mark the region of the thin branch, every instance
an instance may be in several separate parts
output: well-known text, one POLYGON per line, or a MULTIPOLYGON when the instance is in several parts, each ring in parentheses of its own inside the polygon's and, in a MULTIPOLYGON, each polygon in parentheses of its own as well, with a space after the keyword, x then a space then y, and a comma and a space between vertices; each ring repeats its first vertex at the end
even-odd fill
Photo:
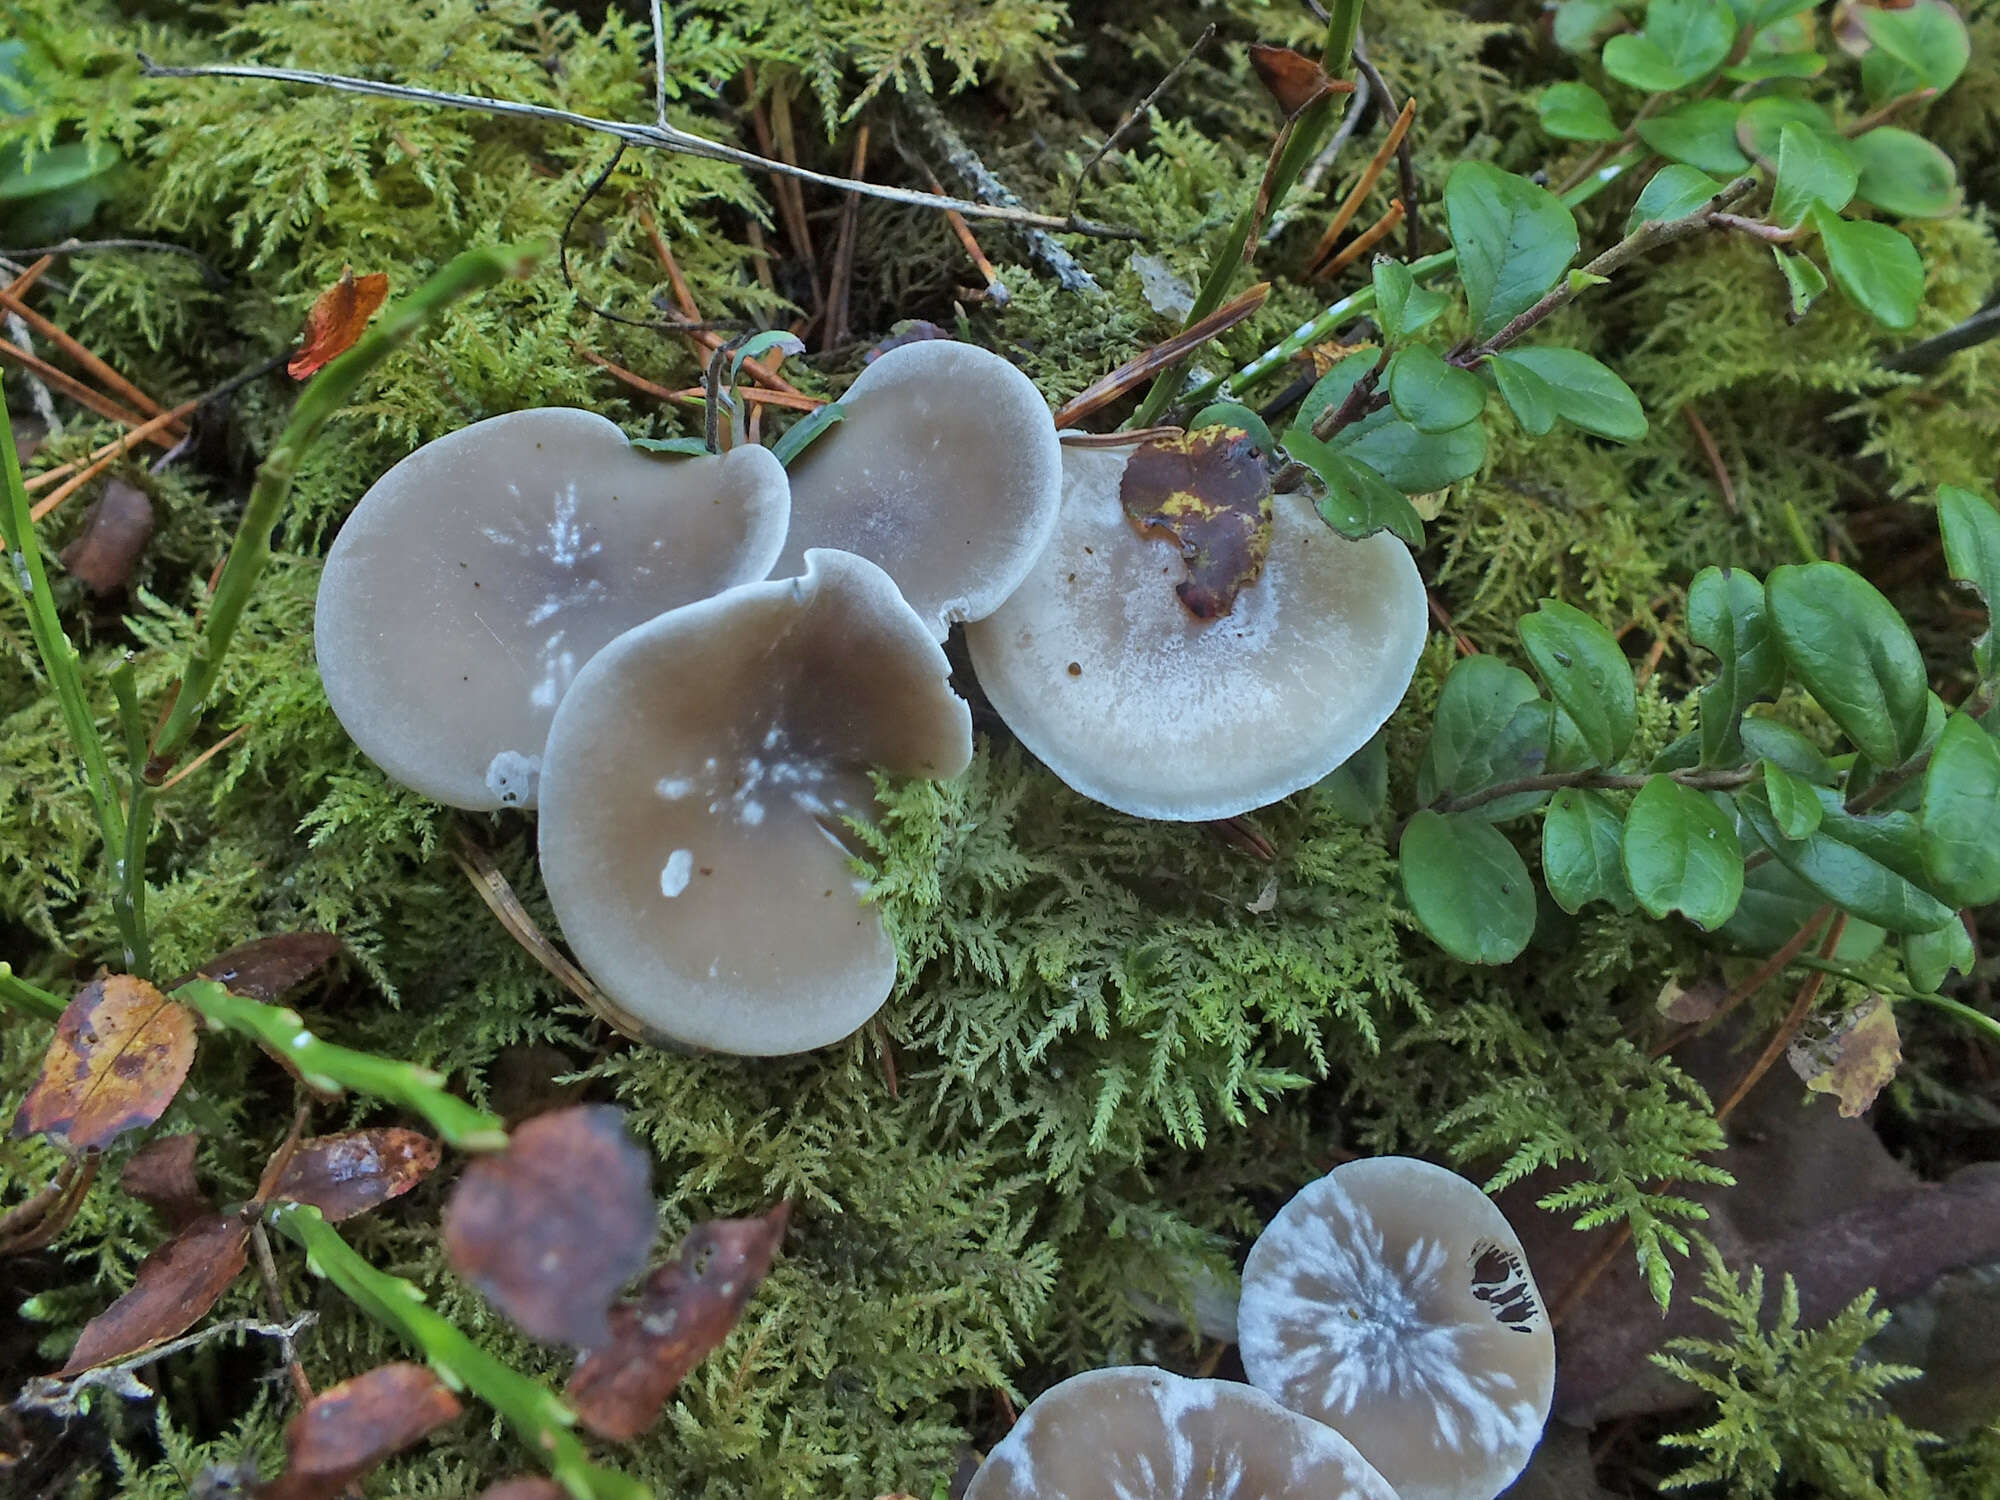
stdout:
MULTIPOLYGON (((1419 213, 1419 188, 1414 166, 1413 150, 1408 137, 1408 117, 1414 108, 1414 94, 1399 109, 1400 130, 1396 147, 1401 201, 1404 206, 1406 233, 1405 259, 1413 261, 1420 258, 1422 234, 1419 213)), ((1382 97, 1385 109, 1394 107, 1392 94, 1385 79, 1367 55, 1362 39, 1357 35, 1353 54, 1356 65, 1365 79, 1382 97)))
POLYGON ((228 288, 229 280, 204 257, 191 248, 169 242, 139 238, 110 238, 86 241, 69 240, 59 244, 11 249, 0 249, 0 259, 27 261, 43 256, 65 256, 121 250, 135 250, 174 254, 194 261, 207 285, 213 290, 220 291, 228 288))
POLYGON ((1995 300, 1947 331, 1927 338, 1883 360, 1884 368, 1902 373, 1923 374, 1933 371, 1953 354, 2000 336, 2000 300, 1995 300))
POLYGON ((665 53, 666 24, 661 0, 651 0, 650 10, 655 70, 656 123, 663 128, 668 128, 665 53))
POLYGON ((1217 25, 1211 21, 1183 55, 1141 99, 1128 109, 1076 176, 1066 208, 1068 215, 1074 217, 1082 188, 1095 168, 1139 117, 1151 108, 1216 35, 1217 25))
POLYGON ((246 1318, 211 1324, 115 1363, 94 1367, 66 1381, 52 1376, 30 1377, 12 1404, 15 1410, 42 1411, 60 1419, 80 1415, 77 1397, 92 1387, 107 1387, 129 1399, 150 1399, 157 1393, 131 1378, 131 1372, 191 1348, 236 1334, 252 1334, 273 1339, 288 1350, 300 1332, 317 1321, 317 1314, 306 1310, 284 1324, 246 1318))

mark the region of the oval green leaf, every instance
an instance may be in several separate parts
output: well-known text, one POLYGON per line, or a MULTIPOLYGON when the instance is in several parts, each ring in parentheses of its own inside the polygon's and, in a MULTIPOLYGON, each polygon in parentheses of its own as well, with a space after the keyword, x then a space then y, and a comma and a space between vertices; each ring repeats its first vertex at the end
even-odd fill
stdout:
POLYGON ((1627 815, 1622 848, 1623 867, 1638 903, 1656 919, 1678 910, 1707 931, 1720 927, 1734 913, 1743 889, 1744 869, 1740 845, 1731 818, 1706 795, 1662 775, 1651 777, 1634 798, 1627 815))
POLYGON ((1901 764, 1922 742, 1929 694, 1922 656, 1906 622, 1883 595, 1858 574, 1839 564, 1823 562, 1775 568, 1765 587, 1771 625, 1789 667, 1856 746, 1874 762, 1885 767, 1901 764))
POLYGON ((1556 393, 1529 365, 1523 363, 1504 350, 1488 357, 1485 364, 1503 398, 1524 431, 1533 436, 1545 436, 1553 427, 1559 415, 1556 393))
POLYGON ((1793 121, 1781 126, 1777 171, 1771 218, 1785 228, 1797 227, 1816 206, 1836 214, 1852 200, 1859 180, 1859 168, 1844 140, 1831 132, 1815 129, 1793 121))
POLYGON ((1974 664, 1982 677, 1991 678, 2000 675, 2000 630, 1996 630, 1995 611, 2000 609, 2000 513, 1992 503, 1965 489, 1947 485, 1939 488, 1938 503, 1941 531, 1950 576, 1975 588, 1988 610, 1988 628, 1973 644, 1974 664))
POLYGON ((1537 610, 1519 621, 1518 632, 1531 661, 1558 706, 1570 717, 1595 761, 1608 767, 1624 754, 1636 727, 1636 695, 1631 667, 1612 633, 1589 615, 1561 601, 1543 600, 1537 610))
POLYGON ((1410 344, 1397 351, 1388 366, 1387 381, 1394 411, 1422 434, 1447 433, 1477 419, 1484 405, 1486 392, 1479 379, 1469 371, 1449 364, 1427 345, 1410 344))
POLYGON ((1774 761, 1766 759, 1760 763, 1766 796, 1775 824, 1788 839, 1800 840, 1810 837, 1822 825, 1823 809, 1811 783, 1796 775, 1774 761))
POLYGON ((1543 876, 1552 897, 1567 912, 1574 914, 1592 900, 1604 900, 1624 914, 1636 907, 1622 864, 1623 815, 1600 792, 1566 787, 1554 794, 1543 823, 1542 860, 1543 876))
POLYGON ((1918 134, 1895 127, 1881 127, 1867 132, 1848 144, 1859 167, 1857 197, 1897 217, 1943 217, 1957 212, 1964 199, 1954 163, 1941 149, 1918 134))
POLYGON ((1575 220, 1568 207, 1554 194, 1526 179, 1482 162, 1460 162, 1447 179, 1444 197, 1447 217, 1477 338, 1489 338, 1555 286, 1578 250, 1575 220))
MULTIPOLYGON (((1700 100, 1686 103, 1637 122, 1634 128, 1643 141, 1671 161, 1729 178, 1747 169, 1750 164, 1737 139, 1736 127, 1744 106, 1727 100, 1700 100)), ((1680 217, 1651 213, 1646 217, 1680 217)))
POLYGON ((1649 426, 1636 395, 1616 373, 1595 358, 1579 350, 1545 346, 1507 350, 1509 358, 1536 373, 1554 392, 1560 418, 1584 431, 1616 441, 1630 443, 1643 439, 1649 426))
POLYGON ((1921 818, 1924 867, 1931 887, 1958 906, 1977 906, 2000 900, 2000 746, 1977 722, 1963 714, 1954 714, 1948 721, 1923 776, 1921 818))
POLYGON ((1612 118, 1605 100, 1594 88, 1579 82, 1557 83, 1543 91, 1536 104, 1542 128, 1550 135, 1562 139, 1600 142, 1617 140, 1622 132, 1612 118))
POLYGON ((1833 278, 1856 304, 1889 328, 1910 327, 1921 304, 1925 286, 1923 261, 1909 238, 1886 224, 1843 219, 1821 208, 1810 215, 1823 240, 1833 278))
POLYGON ((1417 919, 1440 946, 1462 962, 1502 964, 1520 955, 1533 933, 1536 899, 1526 864, 1505 836, 1486 822, 1464 816, 1446 816, 1425 808, 1411 817, 1399 846, 1399 864, 1406 895, 1417 919))

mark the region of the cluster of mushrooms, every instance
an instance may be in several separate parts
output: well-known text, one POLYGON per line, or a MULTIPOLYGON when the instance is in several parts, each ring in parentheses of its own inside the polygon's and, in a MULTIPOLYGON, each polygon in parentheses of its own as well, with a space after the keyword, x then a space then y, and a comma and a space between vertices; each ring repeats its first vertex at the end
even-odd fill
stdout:
POLYGON ((1525 1469, 1551 1408, 1554 1380, 1554 1335, 1518 1239, 1489 1197, 1457 1174, 1413 1158, 1385 1157, 1350 1161, 1304 1188, 1273 1219, 1247 1256, 1237 1319, 1240 1355, 1251 1384, 1184 1377, 1148 1366, 1105 1369, 1066 1379, 1033 1402, 975 1475, 964 1500, 1492 1500, 1525 1469))
POLYGON ((756 445, 695 458, 638 451, 612 422, 581 409, 531 409, 485 420, 426 445, 387 472, 358 503, 329 553, 316 603, 315 646, 329 704, 361 750, 392 778, 435 800, 468 809, 538 808, 540 865, 561 930, 627 1032, 646 1039, 743 1055, 792 1054, 841 1040, 876 1012, 894 985, 894 949, 854 875, 846 821, 873 808, 871 771, 950 779, 971 759, 970 712, 951 688, 942 642, 959 621, 982 689, 1020 741, 1081 794, 1137 817, 1190 820, 1232 817, 1315 783, 1359 749, 1401 701, 1426 634, 1426 597, 1408 550, 1386 533, 1353 542, 1329 530, 1299 495, 1270 497, 1267 553, 1224 612, 1196 615, 1175 589, 1187 555, 1161 528, 1135 523, 1119 498, 1131 446, 1066 446, 1033 384, 1002 357, 963 343, 929 340, 883 352, 843 396, 841 419, 787 468, 756 445))

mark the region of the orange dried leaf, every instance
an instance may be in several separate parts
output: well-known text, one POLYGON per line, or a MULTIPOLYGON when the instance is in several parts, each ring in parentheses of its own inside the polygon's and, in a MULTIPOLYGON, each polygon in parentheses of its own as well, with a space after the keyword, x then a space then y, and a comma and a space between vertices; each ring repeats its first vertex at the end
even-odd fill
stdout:
POLYGON ((13 1122, 12 1133, 17 1138, 41 1132, 72 1150, 101 1148, 126 1132, 153 1124, 173 1101, 195 1056, 194 1016, 144 980, 116 974, 87 984, 64 1009, 37 1078, 13 1122))
POLYGON ((452 1267, 533 1338, 595 1348, 610 1338, 606 1312, 619 1291, 644 1269, 656 1229, 648 1157, 625 1134, 620 1109, 593 1104, 558 1110, 531 1119, 512 1132, 506 1149, 473 1161, 454 1189, 443 1216, 444 1245, 452 1267))
POLYGON ((357 343, 370 319, 385 301, 390 281, 385 273, 371 273, 357 278, 349 266, 338 281, 319 295, 309 313, 300 349, 287 366, 288 373, 296 379, 308 378, 357 343))
POLYGON ((163 1137, 149 1142, 127 1161, 119 1180, 124 1191, 158 1210, 171 1228, 177 1230, 212 1211, 212 1205, 194 1175, 198 1136, 189 1133, 163 1137))
POLYGON ((418 1131, 397 1127, 353 1130, 300 1142, 268 1196, 272 1199, 300 1202, 315 1206, 328 1222, 340 1222, 411 1190, 436 1167, 441 1157, 438 1143, 418 1131))
POLYGON ((1318 100, 1332 92, 1352 92, 1353 85, 1330 79, 1320 64, 1289 48, 1253 43, 1248 50, 1253 67, 1287 119, 1293 119, 1318 100))
POLYGON ((460 1413, 460 1403, 429 1368, 411 1362, 394 1362, 373 1369, 327 1389, 311 1399, 286 1428, 287 1466, 282 1476, 257 1488, 255 1500, 334 1500, 355 1481, 460 1413))
POLYGON ((1270 546, 1273 518, 1272 479, 1249 434, 1241 428, 1214 426, 1172 437, 1158 437, 1136 448, 1124 469, 1119 497, 1127 515, 1141 530, 1160 530, 1175 541, 1187 566, 1187 578, 1176 586, 1176 594, 1195 619, 1210 620, 1231 612, 1238 592, 1259 578, 1270 546))
POLYGON ((782 1203, 762 1217, 708 1222, 695 1227, 681 1243, 678 1258, 650 1276, 637 1300, 619 1307, 613 1315, 613 1341, 592 1351, 579 1366, 566 1391, 586 1428, 610 1440, 630 1440, 644 1431, 685 1376, 723 1340, 769 1269, 789 1221, 789 1204, 782 1203))
POLYGON ((138 1267, 132 1288, 85 1326, 59 1377, 66 1378, 96 1366, 123 1359, 183 1333, 208 1312, 247 1262, 245 1247, 250 1227, 240 1215, 210 1215, 194 1222, 146 1258, 138 1267))

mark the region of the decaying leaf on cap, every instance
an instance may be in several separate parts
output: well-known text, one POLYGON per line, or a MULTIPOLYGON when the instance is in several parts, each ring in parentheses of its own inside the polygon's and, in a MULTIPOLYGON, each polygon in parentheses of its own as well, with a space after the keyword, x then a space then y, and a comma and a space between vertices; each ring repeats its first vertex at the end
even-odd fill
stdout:
POLYGON ((1176 543, 1187 566, 1187 577, 1174 590, 1194 618, 1208 621, 1230 613, 1239 592, 1259 578, 1271 545, 1273 510, 1271 476, 1249 433, 1240 427, 1213 426, 1175 436, 1160 436, 1136 448, 1125 465, 1119 495, 1126 514, 1140 529, 1165 532, 1176 543))
POLYGON ((612 1316, 613 1338, 608 1345, 593 1350, 579 1366, 566 1391, 586 1427, 603 1438, 626 1441, 642 1433, 687 1374, 721 1342, 768 1271, 789 1223, 789 1204, 783 1202, 761 1217, 698 1224, 683 1240, 677 1258, 650 1276, 636 1301, 617 1307, 612 1316))
POLYGON ((329 1222, 338 1222, 373 1208, 414 1188, 436 1167, 441 1157, 438 1143, 420 1132, 398 1126, 349 1131, 300 1141, 266 1197, 310 1204, 329 1222))
POLYGON ((257 1488, 255 1500, 334 1500, 355 1481, 459 1414, 461 1405, 432 1371, 415 1363, 397 1362, 379 1366, 317 1394, 286 1428, 287 1465, 280 1477, 257 1488))
POLYGON ((299 351, 287 365, 287 371, 294 379, 306 379, 352 347, 359 339, 369 320, 385 301, 389 287, 388 274, 378 272, 356 277, 351 267, 345 267, 339 280, 320 294, 310 310, 299 351))
POLYGON ((133 1287, 85 1326, 66 1364, 56 1373, 64 1379, 101 1364, 123 1359, 186 1331, 213 1307, 235 1276, 245 1268, 249 1223, 240 1215, 207 1214, 146 1257, 138 1267, 133 1287))
POLYGON ((1881 1091, 1895 1075, 1902 1058, 1899 1035, 1892 1008, 1881 996, 1873 996, 1841 1017, 1827 1036, 1802 1038, 1788 1049, 1788 1060, 1809 1091, 1834 1095, 1842 1117, 1854 1118, 1866 1112, 1881 1091))
POLYGON ((170 1229, 179 1230, 213 1210, 210 1200, 200 1187, 194 1171, 199 1137, 191 1132, 155 1138, 137 1151, 126 1163, 120 1175, 121 1189, 158 1211, 170 1229))
POLYGON ((127 975, 112 975, 85 986, 63 1011, 36 1081, 16 1115, 11 1133, 18 1138, 41 1133, 71 1150, 99 1149, 129 1131, 153 1124, 173 1101, 194 1058, 195 1018, 146 981, 127 975))
POLYGON ((223 984, 231 993, 263 1002, 272 1002, 307 979, 341 952, 341 941, 330 933, 302 932, 269 935, 229 949, 167 987, 173 989, 190 980, 203 977, 223 984))
POLYGON ((533 1118, 513 1131, 505 1150, 474 1160, 455 1188, 444 1213, 443 1240, 452 1267, 532 1337, 582 1348, 600 1347, 611 1337, 605 1313, 617 1293, 644 1269, 656 1229, 648 1157, 624 1133, 621 1110, 604 1104, 556 1110, 533 1118))

